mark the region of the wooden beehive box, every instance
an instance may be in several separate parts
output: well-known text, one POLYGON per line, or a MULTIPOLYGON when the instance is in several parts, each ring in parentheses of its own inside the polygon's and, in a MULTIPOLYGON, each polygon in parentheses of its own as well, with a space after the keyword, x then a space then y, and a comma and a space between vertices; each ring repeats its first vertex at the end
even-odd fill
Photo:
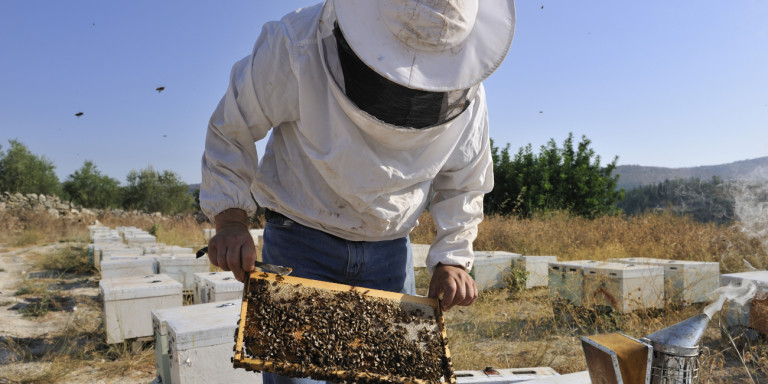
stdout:
POLYGON ((270 372, 292 377, 310 377, 314 379, 338 382, 377 383, 422 383, 455 382, 439 300, 434 299, 261 272, 253 272, 245 285, 240 318, 238 326, 233 364, 237 368, 270 372))

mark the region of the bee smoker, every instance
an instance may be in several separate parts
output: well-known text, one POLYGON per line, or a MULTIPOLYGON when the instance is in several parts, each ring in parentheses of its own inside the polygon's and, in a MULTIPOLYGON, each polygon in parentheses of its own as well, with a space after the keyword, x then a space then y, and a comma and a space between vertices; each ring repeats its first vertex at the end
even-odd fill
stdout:
POLYGON ((653 346, 653 351, 651 373, 651 384, 695 384, 699 382, 699 360, 701 352, 698 344, 711 319, 703 313, 651 334, 640 340, 653 346))

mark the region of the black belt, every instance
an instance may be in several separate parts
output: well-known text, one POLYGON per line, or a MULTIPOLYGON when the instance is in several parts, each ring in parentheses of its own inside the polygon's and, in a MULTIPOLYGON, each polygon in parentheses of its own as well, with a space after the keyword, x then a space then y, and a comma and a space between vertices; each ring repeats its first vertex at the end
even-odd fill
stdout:
POLYGON ((265 220, 278 219, 286 220, 290 220, 289 218, 282 214, 278 212, 265 208, 264 210, 265 220))

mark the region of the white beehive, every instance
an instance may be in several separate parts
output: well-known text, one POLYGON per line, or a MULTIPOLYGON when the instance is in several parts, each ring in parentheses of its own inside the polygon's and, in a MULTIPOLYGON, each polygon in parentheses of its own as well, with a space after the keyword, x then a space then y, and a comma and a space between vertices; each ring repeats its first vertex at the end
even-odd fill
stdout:
POLYGON ((263 245, 263 240, 264 230, 262 229, 252 229, 248 231, 251 235, 253 239, 255 246, 263 245))
POLYGON ((236 299, 242 298, 243 283, 237 281, 234 275, 231 271, 222 271, 218 272, 194 273, 195 286, 194 291, 194 303, 198 304, 236 299))
MULTIPOLYGON (((111 229, 110 227, 101 225, 89 225, 88 227, 90 240, 93 241, 94 235, 94 234, 99 233, 105 233, 110 231, 111 229)), ((115 233, 117 233, 116 230, 115 233)))
POLYGON ((527 272, 526 289, 537 287, 548 287, 548 267, 549 263, 558 261, 556 256, 528 256, 520 255, 512 257, 511 262, 511 267, 527 272))
POLYGON ((206 291, 206 286, 204 280, 206 276, 222 272, 204 272, 200 273, 194 273, 193 276, 194 281, 193 304, 201 304, 206 303, 207 298, 206 291))
POLYGON ((503 288, 505 285, 505 280, 511 272, 512 264, 512 259, 522 255, 515 253, 500 251, 474 251, 475 258, 472 273, 473 277, 479 290, 484 290, 492 288, 503 288))
POLYGON ((107 279, 120 278, 124 277, 152 275, 156 273, 156 266, 154 258, 143 256, 109 256, 100 262, 101 271, 101 279, 107 279))
POLYGON ((664 303, 664 268, 660 266, 628 264, 611 262, 588 264, 583 265, 584 278, 582 301, 582 305, 604 307, 609 307, 621 313, 629 313, 638 309, 661 308, 664 303))
POLYGON ((168 349, 171 383, 218 383, 227 384, 246 383, 250 384, 262 382, 261 374, 240 369, 234 369, 231 361, 235 344, 234 335, 236 331, 241 309, 239 302, 235 301, 237 305, 230 302, 201 304, 187 307, 192 308, 186 316, 179 316, 166 320, 166 326, 168 342, 168 349))
POLYGON ((745 328, 759 332, 764 335, 768 335, 768 271, 761 270, 748 272, 726 274, 722 274, 720 278, 720 286, 726 286, 731 285, 740 286, 744 280, 752 281, 757 287, 757 291, 754 297, 743 305, 736 302, 730 301, 724 308, 726 324, 730 328, 745 328))
POLYGON ((207 316, 212 313, 223 312, 237 312, 237 314, 232 314, 235 318, 239 315, 241 300, 230 300, 232 301, 218 303, 186 306, 161 309, 156 309, 151 312, 152 320, 156 370, 160 383, 173 383, 171 378, 169 348, 167 333, 167 325, 168 321, 174 321, 187 318, 194 318, 200 316, 207 316))
POLYGON ((102 245, 94 247, 94 255, 93 262, 96 269, 101 269, 101 262, 105 259, 115 257, 138 256, 143 255, 143 250, 140 248, 130 246, 123 244, 116 244, 112 245, 102 245))
POLYGON ((501 368, 497 369, 475 370, 455 371, 455 375, 457 383, 477 384, 494 383, 511 383, 526 382, 537 379, 556 376, 559 374, 550 367, 533 367, 531 368, 501 368))
POLYGON ((430 245, 426 244, 417 244, 411 243, 411 247, 413 259, 413 264, 414 268, 426 268, 426 262, 430 247, 430 245))
POLYGON ((110 279, 102 279, 99 283, 100 295, 103 301, 103 318, 108 344, 119 343, 125 340, 153 336, 151 311, 164 308, 179 307, 183 306, 182 284, 163 274, 157 275, 138 276, 110 279))
POLYGON ((194 276, 195 273, 201 273, 210 271, 210 263, 207 257, 196 258, 195 253, 186 253, 184 254, 161 254, 153 256, 157 263, 157 269, 158 273, 163 273, 182 283, 185 291, 192 291, 195 289, 194 276))
POLYGON ((599 263, 598 261, 588 260, 572 260, 570 261, 562 261, 550 262, 548 265, 548 276, 549 280, 548 285, 550 293, 550 298, 554 301, 580 306, 583 294, 583 266, 586 265, 599 263))
POLYGON ((124 236, 125 243, 129 245, 139 245, 139 246, 147 244, 152 244, 156 243, 156 237, 150 234, 146 233, 126 233, 124 236))
POLYGON ((91 236, 91 242, 94 244, 115 244, 115 243, 119 244, 123 242, 123 239, 117 231, 107 230, 109 231, 102 231, 94 232, 91 236))
POLYGON ((147 244, 142 247, 144 254, 150 255, 169 254, 186 254, 195 253, 194 249, 189 247, 184 247, 173 245, 167 245, 160 243, 153 244, 147 244))
POLYGON ((665 300, 670 303, 686 305, 686 304, 707 302, 709 294, 719 287, 720 282, 719 263, 715 262, 704 262, 660 259, 654 258, 624 258, 613 260, 629 264, 642 264, 655 265, 664 267, 664 280, 665 300))
POLYGON ((206 288, 204 288, 206 297, 205 302, 210 303, 235 299, 242 299, 244 284, 236 280, 232 272, 217 272, 217 274, 205 276, 202 281, 206 288))

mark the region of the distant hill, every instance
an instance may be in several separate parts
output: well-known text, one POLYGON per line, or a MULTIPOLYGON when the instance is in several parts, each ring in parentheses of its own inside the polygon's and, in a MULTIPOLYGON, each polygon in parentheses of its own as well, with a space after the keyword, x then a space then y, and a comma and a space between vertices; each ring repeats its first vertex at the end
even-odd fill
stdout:
POLYGON ((682 168, 653 167, 636 165, 621 165, 616 167, 614 173, 620 175, 618 187, 630 190, 636 187, 651 184, 656 184, 667 180, 697 178, 704 180, 710 180, 713 176, 717 176, 723 180, 733 180, 768 181, 768 156, 759 158, 734 162, 728 164, 682 168))

